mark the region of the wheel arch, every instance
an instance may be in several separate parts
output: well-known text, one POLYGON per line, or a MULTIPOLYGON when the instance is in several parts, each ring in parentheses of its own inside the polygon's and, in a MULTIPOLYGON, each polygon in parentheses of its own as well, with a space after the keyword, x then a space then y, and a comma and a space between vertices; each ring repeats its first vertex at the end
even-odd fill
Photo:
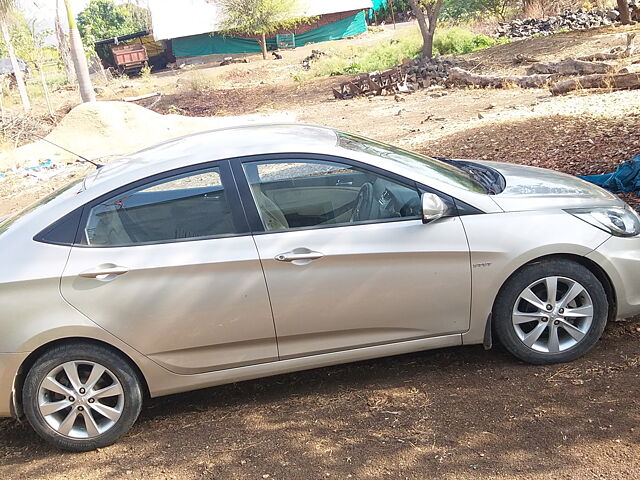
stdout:
POLYGON ((494 306, 502 291, 513 276, 526 267, 533 264, 540 263, 551 260, 568 260, 583 266, 593 273, 602 285, 605 291, 609 305, 608 320, 614 319, 617 311, 617 302, 616 293, 611 280, 604 269, 594 261, 584 256, 566 253, 560 253, 541 256, 527 262, 516 269, 506 278, 497 292, 492 305, 494 306))
MULTIPOLYGON (((504 281, 496 293, 492 303, 492 313, 495 309, 495 305, 503 290, 510 280, 519 272, 524 268, 530 265, 552 260, 567 260, 581 265, 588 269, 598 280, 602 285, 606 293, 609 306, 607 321, 610 321, 616 318, 617 310, 617 299, 615 289, 610 278, 604 269, 594 261, 584 256, 575 254, 565 253, 559 253, 540 256, 525 263, 512 272, 504 281)), ((493 343, 493 324, 491 315, 488 320, 485 329, 484 344, 486 348, 490 348, 493 343)))
POLYGON ((103 341, 87 337, 68 337, 54 340, 46 343, 40 346, 30 353, 21 364, 15 377, 14 384, 11 407, 15 417, 19 419, 23 416, 22 403, 22 392, 26 375, 38 358, 51 349, 63 345, 80 343, 104 347, 120 355, 129 365, 134 371, 140 383, 145 399, 150 396, 148 383, 141 369, 131 357, 123 351, 113 345, 103 341))

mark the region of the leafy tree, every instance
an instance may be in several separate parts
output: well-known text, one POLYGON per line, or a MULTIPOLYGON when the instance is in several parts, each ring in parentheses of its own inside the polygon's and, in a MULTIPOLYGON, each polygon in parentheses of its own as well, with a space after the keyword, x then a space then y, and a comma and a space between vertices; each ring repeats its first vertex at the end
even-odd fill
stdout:
POLYGON ((25 84, 23 75, 20 69, 14 49, 9 30, 9 19, 16 2, 15 0, 0 0, 0 30, 11 61, 17 85, 21 99, 24 111, 27 112, 31 109, 31 107, 25 84))
POLYGON ((297 25, 308 20, 296 16, 298 4, 298 0, 217 0, 217 5, 222 10, 223 30, 229 33, 239 33, 258 36, 262 50, 263 58, 267 59, 266 36, 273 34, 280 30, 292 29, 297 25))
POLYGON ((150 15, 149 10, 130 3, 118 5, 112 0, 91 0, 87 8, 78 14, 77 21, 78 28, 86 48, 93 48, 95 41, 131 34, 143 30, 149 29, 150 23, 150 15))
POLYGON ((450 18, 455 19, 488 14, 501 20, 505 21, 508 14, 522 4, 519 0, 445 0, 443 5, 442 16, 445 18, 450 18))
MULTIPOLYGON (((39 62, 43 55, 42 50, 46 39, 52 32, 48 30, 36 30, 33 24, 30 25, 21 13, 15 12, 12 17, 12 23, 9 27, 10 36, 17 57, 28 63, 35 63, 39 62)), ((4 57, 8 56, 8 47, 6 43, 0 39, 0 57, 4 57)))
POLYGON ((402 12, 407 12, 411 10, 411 6, 409 4, 407 0, 387 0, 377 12, 377 18, 380 20, 385 20, 390 18, 393 14, 397 15, 402 12))
POLYGON ((443 0, 407 0, 413 12, 417 19, 423 39, 423 56, 426 58, 432 58, 433 54, 433 41, 439 15, 443 5, 443 0))

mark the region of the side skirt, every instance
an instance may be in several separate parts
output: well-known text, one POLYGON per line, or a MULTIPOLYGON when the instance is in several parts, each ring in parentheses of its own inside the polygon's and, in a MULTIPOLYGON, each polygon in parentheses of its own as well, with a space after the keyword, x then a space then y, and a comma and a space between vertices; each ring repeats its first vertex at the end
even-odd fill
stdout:
POLYGON ((231 383, 287 373, 377 358, 397 355, 426 350, 462 345, 462 338, 460 334, 449 335, 374 346, 350 350, 277 361, 257 365, 241 367, 208 373, 189 375, 181 375, 168 372, 160 374, 156 371, 151 373, 153 378, 147 378, 150 389, 151 397, 155 397, 231 383))

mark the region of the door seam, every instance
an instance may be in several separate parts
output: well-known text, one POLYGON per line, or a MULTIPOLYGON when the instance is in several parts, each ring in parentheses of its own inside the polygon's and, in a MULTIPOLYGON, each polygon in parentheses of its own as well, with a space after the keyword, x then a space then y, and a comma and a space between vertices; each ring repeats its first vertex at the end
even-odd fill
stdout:
POLYGON ((264 267, 260 253, 251 224, 249 220, 245 206, 245 201, 240 190, 234 169, 233 159, 226 160, 227 161, 236 192, 250 232, 252 240, 256 249, 256 252, 263 276, 264 283, 267 295, 271 314, 276 346, 276 351, 278 360, 281 360, 279 348, 279 338, 277 332, 277 328, 273 309, 273 305, 264 267))
POLYGON ((279 348, 279 337, 277 332, 277 328, 273 308, 273 303, 271 299, 271 294, 269 288, 265 270, 259 250, 254 236, 252 234, 252 240, 254 243, 260 264, 262 272, 269 303, 274 331, 276 343, 277 354, 278 360, 282 360, 281 359, 279 348))

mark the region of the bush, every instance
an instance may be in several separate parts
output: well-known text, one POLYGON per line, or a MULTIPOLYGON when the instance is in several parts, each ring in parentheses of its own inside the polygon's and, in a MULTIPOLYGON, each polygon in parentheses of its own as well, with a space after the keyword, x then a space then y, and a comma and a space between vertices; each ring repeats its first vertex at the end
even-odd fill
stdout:
MULTIPOLYGON (((386 70, 400 64, 406 59, 417 58, 422 52, 422 39, 420 31, 416 28, 400 34, 397 38, 380 42, 371 47, 351 47, 333 51, 328 51, 326 56, 321 57, 313 62, 310 71, 295 77, 295 81, 303 81, 311 78, 363 73, 386 70)), ((455 27, 438 31, 434 40, 434 55, 464 54, 490 47, 509 40, 505 39, 497 40, 487 36, 477 34, 460 27, 455 27)))
POLYGON ((485 35, 477 34, 460 27, 454 27, 436 33, 434 40, 434 51, 441 55, 457 55, 469 53, 490 47, 503 42, 499 42, 495 39, 485 35))
POLYGON ((389 69, 401 63, 405 58, 414 58, 420 54, 422 45, 422 40, 418 30, 402 34, 399 38, 380 42, 372 47, 351 47, 330 52, 325 56, 313 62, 311 69, 304 77, 320 77, 370 72, 389 69))
POLYGON ((216 89, 216 83, 215 79, 198 70, 195 70, 188 73, 186 77, 186 87, 198 93, 204 93, 216 89))

